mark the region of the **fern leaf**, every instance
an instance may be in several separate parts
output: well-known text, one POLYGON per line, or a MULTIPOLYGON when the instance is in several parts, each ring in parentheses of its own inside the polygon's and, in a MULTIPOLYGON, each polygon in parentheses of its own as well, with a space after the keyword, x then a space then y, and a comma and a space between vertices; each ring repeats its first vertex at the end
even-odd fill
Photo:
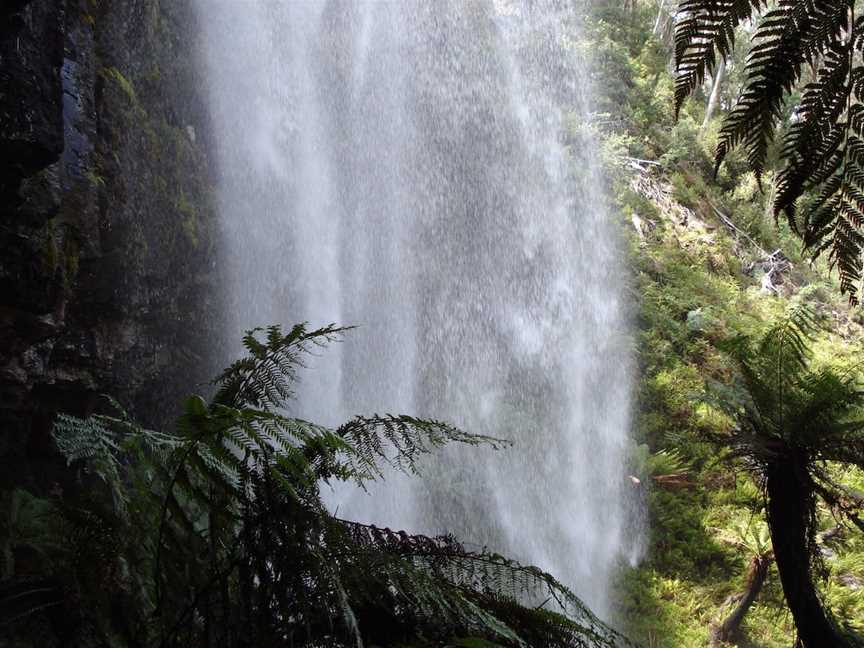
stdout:
POLYGON ((676 65, 675 106, 676 118, 686 98, 704 81, 706 73, 714 71, 717 55, 726 58, 731 54, 734 45, 735 27, 749 19, 753 13, 767 4, 766 0, 683 0, 679 5, 679 16, 675 28, 675 59, 676 65))

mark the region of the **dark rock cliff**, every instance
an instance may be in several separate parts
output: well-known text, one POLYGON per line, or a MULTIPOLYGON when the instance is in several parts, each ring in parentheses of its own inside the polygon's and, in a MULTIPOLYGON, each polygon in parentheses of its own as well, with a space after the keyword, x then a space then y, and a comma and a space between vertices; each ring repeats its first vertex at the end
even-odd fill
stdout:
POLYGON ((213 343, 219 309, 214 300, 216 230, 211 198, 210 163, 206 151, 206 116, 194 71, 194 21, 188 0, 5 0, 0 9, 0 363, 0 490, 15 484, 44 488, 59 477, 50 439, 50 423, 57 410, 83 415, 101 406, 99 394, 111 393, 147 425, 165 425, 173 414, 178 397, 212 374, 205 349, 213 343))

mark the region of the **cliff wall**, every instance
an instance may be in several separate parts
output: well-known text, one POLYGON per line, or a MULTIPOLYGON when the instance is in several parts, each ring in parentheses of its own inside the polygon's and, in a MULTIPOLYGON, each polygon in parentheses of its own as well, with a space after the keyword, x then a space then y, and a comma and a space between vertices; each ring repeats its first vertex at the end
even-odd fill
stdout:
POLYGON ((50 423, 57 410, 83 415, 105 405, 99 394, 111 393, 145 425, 164 425, 172 418, 178 397, 212 374, 205 351, 214 340, 218 316, 215 218, 211 198, 211 162, 206 152, 207 124, 194 63, 196 47, 194 21, 188 0, 6 0, 0 10, 0 353, 0 490, 15 484, 45 489, 59 476, 50 438, 50 423))

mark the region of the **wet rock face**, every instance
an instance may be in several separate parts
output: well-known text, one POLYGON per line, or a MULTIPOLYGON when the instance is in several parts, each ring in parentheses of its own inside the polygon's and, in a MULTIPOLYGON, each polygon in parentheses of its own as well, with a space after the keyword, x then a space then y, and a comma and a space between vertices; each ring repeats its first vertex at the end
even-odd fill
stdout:
POLYGON ((195 30, 187 0, 125 0, 121 3, 81 0, 4 0, 0 13, 0 353, 0 490, 18 482, 41 488, 63 478, 50 439, 50 423, 57 410, 83 415, 103 406, 99 394, 112 393, 146 425, 164 425, 172 418, 178 397, 212 374, 205 350, 213 341, 218 305, 213 302, 215 275, 215 217, 210 200, 210 162, 204 147, 208 130, 194 72, 195 30))
POLYGON ((63 56, 62 3, 42 0, 24 8, 25 2, 13 2, 11 7, 18 6, 20 11, 12 12, 5 4, 0 35, 0 131, 4 142, 0 153, 0 168, 3 172, 1 181, 5 197, 10 183, 16 176, 29 175, 45 167, 58 157, 63 147, 62 115, 60 101, 59 71, 63 56))

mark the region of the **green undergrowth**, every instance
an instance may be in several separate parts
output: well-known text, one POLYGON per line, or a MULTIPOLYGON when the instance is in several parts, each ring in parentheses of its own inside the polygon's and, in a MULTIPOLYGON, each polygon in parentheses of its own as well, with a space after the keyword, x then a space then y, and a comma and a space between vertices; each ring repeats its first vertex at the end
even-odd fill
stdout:
MULTIPOLYGON (((733 607, 724 603, 730 596, 742 592, 751 553, 733 538, 737 528, 763 519, 759 489, 750 475, 721 461, 716 447, 705 440, 710 433, 723 431, 731 423, 710 405, 710 395, 725 383, 729 368, 715 345, 719 341, 766 325, 796 300, 807 301, 822 316, 826 331, 814 346, 815 362, 851 366, 861 361, 861 314, 849 308, 830 277, 798 260, 784 278, 777 295, 761 290, 759 277, 743 273, 742 266, 760 256, 754 245, 733 239, 716 219, 704 218, 713 230, 709 236, 683 234, 660 214, 653 232, 646 237, 631 236, 631 254, 635 269, 632 289, 637 305, 637 350, 640 370, 634 437, 644 458, 640 488, 647 489, 650 535, 645 562, 622 576, 619 591, 621 609, 631 635, 648 646, 707 646, 711 625, 720 621, 733 607), (667 475, 678 475, 671 483, 662 481, 667 475)), ((861 626, 864 622, 864 543, 859 532, 845 531, 825 552, 826 579, 820 585, 828 603, 837 618, 861 626)), ((795 631, 785 606, 776 570, 772 567, 765 587, 744 621, 741 646, 787 647, 795 631)), ((626 191, 620 193, 622 213, 645 208, 626 191)), ((840 480, 852 489, 864 492, 860 474, 848 473, 840 480)), ((825 530, 835 525, 830 510, 822 508, 822 525, 825 530)), ((752 230, 755 242, 767 249, 769 243, 752 230)), ((676 186, 675 200, 692 199, 692 194, 681 196, 676 186)))
MULTIPOLYGON (((708 646, 713 625, 722 621, 736 604, 729 598, 744 591, 748 567, 756 552, 770 548, 758 486, 747 472, 720 460, 718 448, 705 440, 712 433, 723 432, 732 423, 711 406, 711 395, 721 393, 730 369, 715 344, 733 335, 759 330, 797 301, 807 302, 821 317, 826 331, 814 345, 814 363, 851 366, 861 360, 862 310, 850 308, 823 260, 812 264, 802 255, 800 241, 769 212, 773 175, 769 172, 759 185, 738 151, 732 153, 715 178, 712 157, 723 109, 703 130, 704 94, 687 103, 676 123, 672 110, 671 43, 652 33, 659 3, 645 0, 621 8, 621 3, 597 2, 588 31, 598 53, 597 82, 603 96, 597 130, 603 140, 612 192, 629 239, 639 378, 634 423, 633 470, 647 505, 647 549, 639 567, 623 570, 615 588, 621 626, 646 648, 708 646), (780 249, 789 263, 769 290, 762 287, 765 257, 780 249), (637 188, 640 176, 667 193, 665 203, 637 188)), ((860 630, 864 627, 864 536, 846 528, 823 544, 824 577, 818 584, 834 616, 860 630)), ((735 646, 787 648, 793 643, 794 625, 786 607, 776 569, 772 564, 764 587, 745 618, 735 646)), ((864 476, 851 470, 837 477, 853 491, 864 492, 864 476)), ((820 509, 820 527, 827 531, 837 524, 825 506, 820 509)), ((735 94, 736 68, 732 66, 728 92, 735 94)))

